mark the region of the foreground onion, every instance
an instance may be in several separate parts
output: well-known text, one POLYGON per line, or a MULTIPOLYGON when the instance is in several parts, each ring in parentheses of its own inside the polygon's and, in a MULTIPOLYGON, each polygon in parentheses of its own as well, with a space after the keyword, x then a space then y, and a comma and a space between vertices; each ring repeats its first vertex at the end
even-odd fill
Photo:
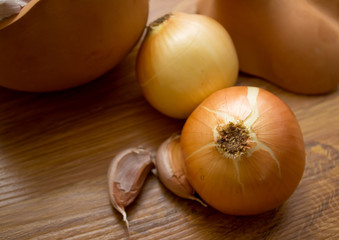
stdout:
POLYGON ((282 204, 293 193, 300 181, 304 170, 305 160, 305 152, 303 138, 299 125, 293 113, 287 105, 277 97, 265 90, 253 87, 232 87, 218 91, 203 101, 187 120, 182 131, 181 144, 187 178, 193 187, 206 203, 224 213, 237 215, 258 214, 274 208, 282 204))
POLYGON ((231 39, 225 29, 213 19, 202 15, 181 13, 174 13, 166 15, 149 25, 147 34, 142 44, 137 58, 136 67, 137 78, 140 84, 145 97, 154 108, 168 116, 178 118, 186 118, 202 100, 217 90, 234 85, 238 75, 238 61, 234 46, 231 39))

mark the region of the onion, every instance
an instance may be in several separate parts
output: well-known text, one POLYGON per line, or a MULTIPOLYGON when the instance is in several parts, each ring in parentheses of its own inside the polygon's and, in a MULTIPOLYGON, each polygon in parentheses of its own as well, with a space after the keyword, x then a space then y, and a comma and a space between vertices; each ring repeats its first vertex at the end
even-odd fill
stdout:
POLYGON ((226 31, 221 25, 211 18, 204 16, 195 14, 177 13, 168 14, 153 22, 148 28, 147 34, 140 48, 137 59, 136 66, 137 78, 145 97, 154 108, 168 116, 176 118, 187 118, 190 113, 200 104, 202 100, 217 90, 234 85, 238 75, 238 61, 235 49, 231 39, 226 31))
POLYGON ((237 86, 217 91, 202 102, 189 117, 184 126, 181 137, 181 145, 183 156, 186 176, 190 183, 203 200, 208 204, 224 213, 238 215, 258 214, 276 208, 289 198, 299 184, 303 174, 305 162, 305 151, 302 133, 295 116, 289 107, 279 98, 265 90, 254 87, 237 86))
POLYGON ((50 0, 46 1, 32 0, 16 16, 0 21, 0 85, 8 88, 25 91, 40 92, 60 90, 76 86, 90 81, 100 76, 118 64, 137 42, 144 30, 148 15, 148 0, 105 0, 101 1, 65 0, 50 0))
POLYGON ((287 90, 304 94, 314 94, 327 93, 336 89, 339 82, 339 22, 338 1, 294 0, 242 1, 220 0, 199 0, 198 12, 214 18, 226 28, 233 40, 238 54, 241 71, 263 78, 287 90))

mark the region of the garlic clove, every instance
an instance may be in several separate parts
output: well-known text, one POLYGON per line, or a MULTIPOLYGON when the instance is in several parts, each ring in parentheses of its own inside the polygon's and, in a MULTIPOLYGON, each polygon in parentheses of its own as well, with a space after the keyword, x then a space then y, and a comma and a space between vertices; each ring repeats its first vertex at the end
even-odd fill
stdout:
POLYGON ((21 9, 21 7, 17 1, 13 0, 3 0, 5 1, 0 1, 0 21, 11 16, 19 13, 21 9))
POLYGON ((206 207, 207 205, 198 198, 194 196, 194 189, 188 181, 185 175, 183 160, 180 144, 180 134, 175 134, 170 137, 162 143, 158 149, 154 163, 155 163, 157 175, 161 182, 172 192, 178 196, 183 198, 197 201, 206 207))
POLYGON ((108 174, 108 191, 110 200, 113 206, 117 211, 121 213, 128 229, 129 225, 125 208, 133 202, 140 192, 142 188, 144 182, 148 174, 154 167, 152 160, 151 153, 147 150, 140 148, 132 148, 119 152, 113 159, 109 167, 108 174))

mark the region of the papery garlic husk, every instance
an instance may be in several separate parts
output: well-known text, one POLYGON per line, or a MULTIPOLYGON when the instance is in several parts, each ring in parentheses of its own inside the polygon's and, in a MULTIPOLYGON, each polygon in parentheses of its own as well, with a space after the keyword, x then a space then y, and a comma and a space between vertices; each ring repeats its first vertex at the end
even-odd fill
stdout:
POLYGON ((110 200, 114 208, 121 213, 126 224, 127 228, 129 228, 129 223, 127 219, 127 215, 125 209, 129 205, 133 202, 140 192, 143 186, 145 180, 148 174, 154 167, 150 151, 146 150, 142 148, 130 148, 125 150, 124 150, 117 154, 112 161, 109 167, 108 174, 108 191, 110 200))
POLYGON ((155 164, 157 172, 157 176, 165 187, 178 196, 183 198, 197 201, 204 206, 207 206, 199 198, 194 195, 194 190, 191 185, 188 181, 186 177, 184 172, 183 159, 180 144, 180 134, 174 134, 169 138, 162 143, 158 149, 155 160, 155 164))
POLYGON ((181 136, 181 144, 186 176, 200 197, 208 204, 226 214, 241 215, 258 214, 275 208, 279 206, 290 197, 297 187, 302 177, 305 164, 305 148, 302 133, 297 120, 291 109, 278 97, 263 89, 254 87, 239 86, 225 89, 216 92, 202 102, 186 121, 181 136))
POLYGON ((0 3, 0 21, 11 16, 19 13, 21 9, 21 7, 17 1, 13 0, 1 0, 0 3))
POLYGON ((150 24, 146 36, 143 41, 139 50, 136 63, 136 73, 138 81, 145 97, 152 106, 159 111, 168 116, 176 118, 186 118, 202 100, 217 90, 234 85, 237 79, 239 69, 237 55, 232 40, 225 29, 216 21, 208 17, 200 15, 175 12, 166 15, 150 24))

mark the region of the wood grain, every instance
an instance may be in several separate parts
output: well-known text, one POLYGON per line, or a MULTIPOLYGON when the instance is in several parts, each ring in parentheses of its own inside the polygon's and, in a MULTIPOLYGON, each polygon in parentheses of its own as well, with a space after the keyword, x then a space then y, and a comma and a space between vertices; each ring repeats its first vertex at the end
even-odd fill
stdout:
MULTIPOLYGON (((153 175, 149 176, 139 197, 127 210, 130 228, 128 233, 120 215, 111 206, 107 193, 106 173, 111 159, 120 151, 128 147, 145 146, 155 150, 168 136, 182 128, 184 121, 172 119, 164 116, 152 108, 144 99, 135 78, 134 64, 138 45, 118 66, 97 80, 80 87, 60 92, 41 94, 22 93, 0 88, 0 239, 262 239, 339 239, 339 177, 339 91, 319 96, 305 96, 289 93, 263 80, 240 74, 237 84, 263 87, 283 99, 294 111, 302 129, 306 146, 307 159, 305 173, 297 190, 287 202, 277 209, 257 216, 236 217, 223 214, 209 207, 206 208, 194 202, 178 198, 166 190, 153 175)), ((149 21, 169 11, 176 10, 194 12, 194 1, 183 1, 150 0, 151 11, 149 21)))

